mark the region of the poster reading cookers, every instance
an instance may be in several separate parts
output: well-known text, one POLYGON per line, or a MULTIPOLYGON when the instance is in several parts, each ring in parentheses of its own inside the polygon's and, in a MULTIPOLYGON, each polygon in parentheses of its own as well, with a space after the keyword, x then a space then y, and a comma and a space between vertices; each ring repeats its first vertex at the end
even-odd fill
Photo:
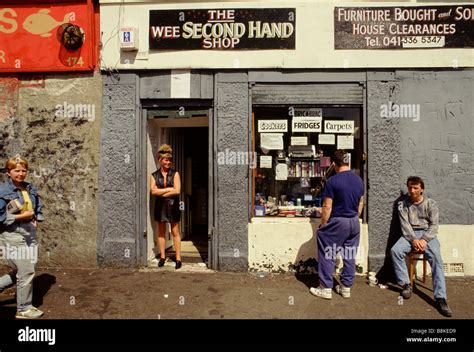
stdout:
POLYGON ((474 5, 457 5, 455 6, 389 7, 336 7, 334 11, 335 35, 335 49, 416 49, 439 48, 474 48, 474 5))
POLYGON ((205 9, 173 10, 150 10, 149 37, 149 49, 168 50, 208 50, 271 49, 295 49, 296 25, 296 8, 277 8, 257 9, 240 8, 236 9, 205 9))

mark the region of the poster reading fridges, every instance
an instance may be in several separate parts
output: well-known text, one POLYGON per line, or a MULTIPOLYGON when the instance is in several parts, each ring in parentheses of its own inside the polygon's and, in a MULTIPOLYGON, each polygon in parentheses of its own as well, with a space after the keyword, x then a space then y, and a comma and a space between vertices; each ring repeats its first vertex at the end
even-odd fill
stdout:
POLYGON ((248 49, 295 49, 295 43, 296 13, 295 8, 253 9, 203 9, 181 10, 150 10, 149 39, 149 49, 168 50, 186 50, 225 49, 229 50, 248 49))
POLYGON ((389 7, 336 7, 334 11, 335 35, 335 49, 417 49, 440 48, 474 48, 474 5, 457 5, 454 6, 389 7))

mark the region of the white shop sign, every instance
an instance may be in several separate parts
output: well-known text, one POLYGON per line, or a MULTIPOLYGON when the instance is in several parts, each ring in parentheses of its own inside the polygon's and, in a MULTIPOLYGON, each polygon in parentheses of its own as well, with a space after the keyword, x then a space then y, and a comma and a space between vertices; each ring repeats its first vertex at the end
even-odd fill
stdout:
POLYGON ((292 132, 321 132, 322 128, 322 118, 320 117, 300 117, 296 118, 295 116, 292 121, 292 132))
POLYGON ((288 130, 288 121, 286 120, 261 120, 259 121, 258 122, 258 132, 287 132, 288 130))
POLYGON ((353 133, 354 131, 354 121, 338 121, 326 120, 324 123, 324 132, 327 133, 353 133))

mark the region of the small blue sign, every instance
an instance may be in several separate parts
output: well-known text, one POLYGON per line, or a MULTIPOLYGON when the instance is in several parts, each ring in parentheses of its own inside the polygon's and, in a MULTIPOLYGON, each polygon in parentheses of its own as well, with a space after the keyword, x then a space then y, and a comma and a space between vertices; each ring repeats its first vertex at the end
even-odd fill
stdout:
POLYGON ((127 43, 129 43, 131 40, 131 32, 123 32, 123 37, 124 35, 123 41, 127 43))

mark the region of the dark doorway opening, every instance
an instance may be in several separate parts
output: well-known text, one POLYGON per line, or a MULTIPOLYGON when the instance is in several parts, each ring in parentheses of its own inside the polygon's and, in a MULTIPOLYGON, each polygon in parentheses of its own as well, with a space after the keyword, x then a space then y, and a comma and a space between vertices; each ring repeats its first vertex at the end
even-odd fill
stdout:
MULTIPOLYGON (((208 127, 192 127, 190 128, 175 128, 175 133, 180 133, 183 138, 183 150, 184 180, 182 180, 183 198, 186 214, 183 226, 182 253, 183 262, 192 263, 202 262, 207 263, 208 257, 208 158, 208 127)), ((171 246, 167 251, 171 256, 174 255, 174 250, 171 246)))

